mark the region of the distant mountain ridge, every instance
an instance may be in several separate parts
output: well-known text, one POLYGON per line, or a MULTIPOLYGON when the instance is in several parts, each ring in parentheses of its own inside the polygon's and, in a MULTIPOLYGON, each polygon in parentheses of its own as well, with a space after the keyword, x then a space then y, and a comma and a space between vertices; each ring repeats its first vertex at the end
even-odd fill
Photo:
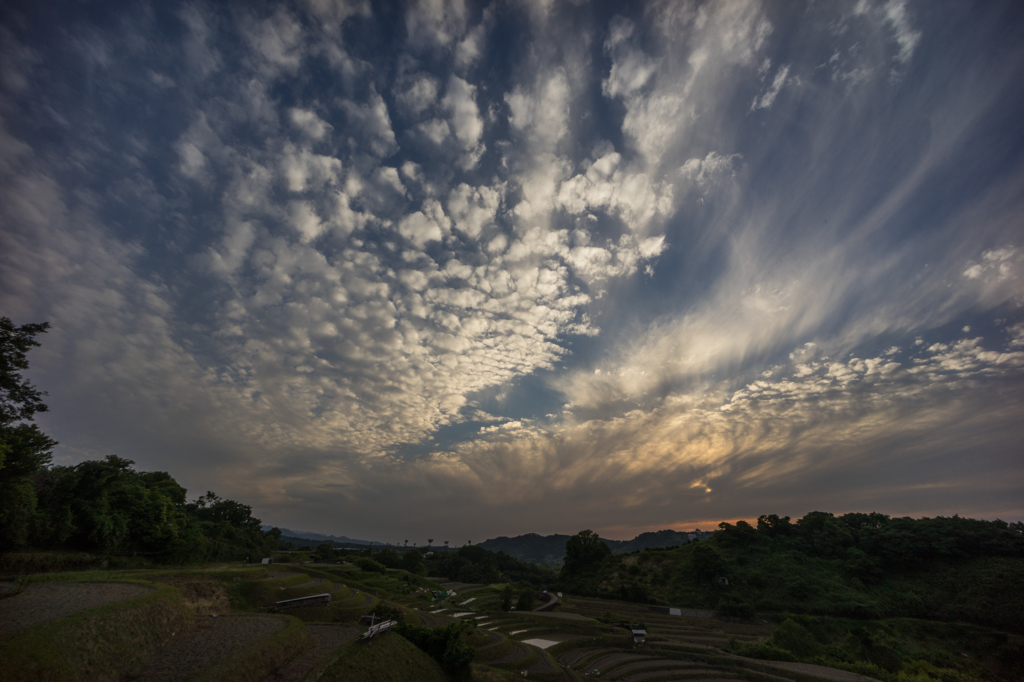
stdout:
MULTIPOLYGON (((503 552, 521 561, 553 567, 560 567, 565 557, 565 543, 572 536, 561 534, 544 536, 534 533, 512 537, 502 536, 484 541, 475 545, 494 552, 503 552)), ((649 548, 661 548, 686 544, 693 539, 705 540, 711 537, 715 532, 697 530, 688 532, 665 530, 642 533, 633 539, 621 541, 601 538, 615 554, 628 553, 649 548)), ((308 540, 310 544, 333 543, 344 545, 385 546, 383 542, 355 539, 344 536, 335 536, 278 527, 284 541, 308 540)), ((268 531, 272 526, 263 523, 262 530, 268 531)))
MULTIPOLYGON (((556 567, 560 566, 565 557, 565 543, 572 536, 559 534, 544 536, 534 533, 509 538, 504 536, 480 542, 477 546, 496 552, 501 551, 522 561, 556 567)), ((713 535, 713 531, 698 531, 682 532, 671 530, 664 530, 643 533, 631 540, 623 541, 602 539, 614 553, 627 553, 650 548, 660 548, 685 544, 694 539, 705 540, 713 535)))
MULTIPOLYGON (((371 545, 383 545, 384 543, 373 541, 354 539, 343 536, 336 536, 310 532, 293 530, 281 527, 278 527, 283 536, 314 541, 318 543, 332 543, 371 545)), ((275 526, 264 524, 260 527, 264 532, 269 530, 275 526)))

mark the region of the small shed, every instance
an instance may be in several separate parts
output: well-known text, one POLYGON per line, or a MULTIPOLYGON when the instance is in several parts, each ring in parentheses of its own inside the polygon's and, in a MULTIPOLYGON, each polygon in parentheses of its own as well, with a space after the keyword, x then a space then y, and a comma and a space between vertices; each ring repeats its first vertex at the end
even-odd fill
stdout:
POLYGON ((729 585, 728 577, 722 576, 718 578, 718 584, 722 586, 728 587, 729 585))
POLYGON ((642 645, 645 643, 646 635, 646 630, 642 629, 632 629, 631 632, 633 636, 633 640, 635 645, 642 645))

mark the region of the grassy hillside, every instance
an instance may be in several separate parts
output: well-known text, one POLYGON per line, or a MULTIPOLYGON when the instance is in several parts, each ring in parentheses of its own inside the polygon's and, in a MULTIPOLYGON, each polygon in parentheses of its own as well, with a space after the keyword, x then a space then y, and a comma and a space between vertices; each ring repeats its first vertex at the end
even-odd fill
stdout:
POLYGON ((321 682, 404 682, 411 679, 421 680, 425 682, 445 682, 449 679, 437 663, 426 654, 398 634, 391 633, 368 641, 352 642, 339 652, 337 660, 328 667, 321 678, 321 682))
MULTIPOLYGON (((474 651, 471 667, 456 676, 481 682, 507 682, 526 670, 530 679, 565 680, 567 666, 579 677, 598 668, 602 679, 687 680, 694 682, 749 679, 794 682, 853 680, 844 670, 887 682, 1010 682, 1024 678, 1024 636, 986 626, 913 618, 848 618, 795 613, 762 613, 750 618, 737 617, 738 605, 773 587, 751 588, 747 577, 769 565, 752 564, 752 548, 716 541, 678 549, 612 557, 595 568, 608 572, 598 584, 614 585, 614 572, 653 591, 678 589, 646 582, 674 570, 685 577, 716 551, 732 585, 689 584, 689 597, 722 607, 717 610, 694 610, 699 604, 667 601, 688 610, 676 616, 660 605, 566 594, 554 612, 506 611, 500 605, 507 586, 518 596, 528 585, 435 583, 401 570, 364 570, 356 566, 296 565, 48 574, 25 578, 28 584, 91 580, 146 580, 159 587, 152 595, 49 621, 6 641, 7 650, 46 662, 51 674, 40 676, 27 659, 14 667, 0 667, 0 679, 22 670, 29 673, 12 678, 99 679, 100 669, 116 675, 146 669, 148 659, 170 639, 167 632, 207 631, 215 621, 208 614, 266 616, 279 598, 330 591, 331 605, 288 610, 290 625, 195 672, 196 679, 259 679, 282 666, 305 666, 307 679, 384 680, 448 680, 449 643, 456 638, 474 651), (394 632, 370 642, 354 641, 363 629, 357 619, 369 613, 404 620, 416 644, 394 632), (648 630, 647 644, 636 648, 626 628, 638 625, 648 630), (161 605, 167 603, 177 618, 168 620, 161 605), (98 657, 91 643, 102 641, 104 655, 98 657), (449 593, 441 600, 431 593, 440 587, 449 593), (321 638, 343 636, 325 647, 321 638), (101 625, 114 633, 99 637, 101 625), (546 651, 531 645, 547 643, 546 651)), ((981 557, 930 575, 930 582, 912 574, 885 576, 852 592, 867 600, 911 599, 923 584, 945 589, 949 579, 972 582, 947 602, 950 609, 973 609, 974 601, 1013 587, 1002 571, 1020 560, 1013 557, 981 557)), ((776 565, 798 577, 818 578, 832 570, 835 582, 852 581, 824 559, 798 562, 784 552, 776 565)), ((780 582, 779 590, 790 589, 793 580, 780 582)), ((825 579, 823 590, 840 589, 825 579)))

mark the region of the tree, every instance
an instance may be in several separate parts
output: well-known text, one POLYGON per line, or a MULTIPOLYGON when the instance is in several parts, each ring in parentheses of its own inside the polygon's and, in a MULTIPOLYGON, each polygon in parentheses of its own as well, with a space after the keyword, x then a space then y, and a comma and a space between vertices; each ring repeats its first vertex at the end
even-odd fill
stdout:
POLYGON ((501 593, 501 610, 507 612, 511 610, 512 606, 513 590, 510 584, 506 584, 501 593))
POLYGON ((691 572, 696 580, 702 582, 710 581, 725 574, 726 570, 726 563, 715 548, 708 544, 703 543, 694 547, 691 553, 691 572))
POLYGON ((32 420, 35 413, 48 411, 41 398, 47 393, 37 391, 32 384, 22 377, 19 371, 28 369, 27 352, 33 347, 39 347, 40 343, 34 340, 34 336, 47 332, 49 323, 28 324, 16 328, 8 317, 0 317, 0 426, 7 426, 17 421, 32 420))
POLYGON ((535 600, 535 596, 533 590, 525 590, 520 593, 517 603, 516 608, 519 612, 532 611, 535 600))
POLYGON ((611 551, 607 544, 595 533, 590 530, 585 530, 578 533, 566 541, 566 551, 562 571, 563 577, 578 575, 597 565, 605 558, 611 555, 611 551))
POLYGON ((37 334, 45 333, 49 327, 48 323, 28 324, 16 327, 8 317, 0 317, 0 550, 16 548, 25 545, 36 516, 37 498, 32 481, 34 475, 44 470, 51 460, 51 450, 57 443, 41 432, 35 424, 31 424, 35 414, 49 409, 41 400, 45 393, 38 390, 22 376, 21 370, 28 370, 27 351, 40 345, 34 338, 37 334))
POLYGON ((399 566, 410 573, 417 575, 421 575, 425 573, 423 557, 421 553, 417 550, 406 551, 402 557, 399 566))
POLYGON ((401 560, 400 556, 395 551, 388 547, 376 553, 375 560, 382 564, 387 568, 398 568, 401 560))
POLYGON ((770 515, 762 515, 758 517, 757 529, 759 533, 763 533, 769 537, 773 537, 788 536, 792 531, 792 527, 789 516, 780 517, 775 513, 770 515))

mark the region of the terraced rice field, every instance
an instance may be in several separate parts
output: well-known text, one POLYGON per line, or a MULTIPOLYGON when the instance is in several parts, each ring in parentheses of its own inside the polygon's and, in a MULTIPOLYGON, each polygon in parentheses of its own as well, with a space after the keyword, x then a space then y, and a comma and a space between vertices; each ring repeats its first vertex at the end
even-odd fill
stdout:
MULTIPOLYGON (((385 606, 411 611, 410 621, 429 627, 443 627, 456 621, 473 624, 465 636, 478 653, 475 665, 544 680, 585 680, 597 674, 603 679, 630 682, 732 682, 738 680, 865 682, 868 678, 825 667, 749 660, 722 652, 730 637, 742 642, 755 642, 771 634, 767 625, 715 619, 712 614, 693 611, 679 617, 645 605, 595 599, 565 598, 555 612, 503 612, 497 609, 500 597, 497 587, 444 581, 439 587, 457 594, 442 603, 433 602, 429 593, 395 571, 387 575, 369 574, 349 567, 321 566, 260 569, 233 567, 136 577, 175 586, 193 613, 217 603, 222 613, 196 617, 194 630, 169 637, 145 655, 143 663, 111 675, 110 679, 172 681, 211 674, 227 661, 240 661, 252 666, 243 678, 271 682, 297 682, 314 679, 354 646, 365 628, 358 619, 385 606), (279 616, 266 613, 277 601, 327 592, 333 597, 329 605, 289 609, 279 616), (645 623, 648 640, 642 647, 634 645, 630 633, 617 623, 645 623), (279 641, 286 626, 302 631, 273 656, 261 656, 279 641)), ((22 594, 0 600, 0 643, 34 624, 17 614, 38 611, 38 618, 58 619, 69 616, 69 604, 85 610, 153 591, 152 587, 114 583, 57 582, 32 586, 22 594)))

